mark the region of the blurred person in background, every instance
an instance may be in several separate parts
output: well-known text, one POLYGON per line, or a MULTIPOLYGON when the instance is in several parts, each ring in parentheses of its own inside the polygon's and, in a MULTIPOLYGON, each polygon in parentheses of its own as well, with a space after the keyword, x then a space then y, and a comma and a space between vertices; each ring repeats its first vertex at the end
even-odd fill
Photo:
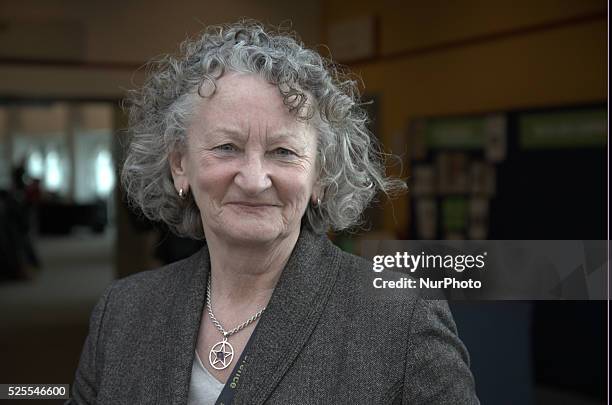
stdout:
POLYGON ((40 262, 31 238, 31 229, 36 217, 35 213, 40 196, 39 180, 30 178, 27 174, 25 167, 25 158, 20 163, 12 169, 12 186, 10 191, 0 190, 0 280, 31 280, 35 275, 34 271, 40 267, 40 262))
POLYGON ((28 262, 28 258, 26 250, 26 240, 24 237, 27 227, 27 218, 24 214, 23 207, 13 194, 4 190, 0 190, 0 281, 13 280, 27 280, 32 278, 32 272, 28 262))
POLYGON ((157 60, 145 85, 129 95, 131 140, 121 177, 129 199, 150 219, 163 222, 178 235, 206 241, 197 254, 157 270, 140 273, 112 283, 94 309, 73 387, 71 403, 193 403, 329 403, 478 404, 467 352, 459 337, 446 301, 426 301, 415 292, 399 300, 380 300, 367 293, 371 264, 339 249, 328 240, 325 232, 355 227, 378 190, 390 196, 405 189, 404 182, 387 177, 373 138, 366 128, 367 117, 360 103, 356 83, 315 52, 306 48, 290 34, 268 30, 255 21, 242 21, 231 25, 209 27, 200 37, 182 43, 180 55, 157 60))

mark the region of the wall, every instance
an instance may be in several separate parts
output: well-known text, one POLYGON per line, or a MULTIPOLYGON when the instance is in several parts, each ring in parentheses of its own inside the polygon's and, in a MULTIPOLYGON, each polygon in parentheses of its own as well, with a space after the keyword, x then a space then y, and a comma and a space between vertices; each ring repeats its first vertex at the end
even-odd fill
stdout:
POLYGON ((142 75, 133 72, 146 61, 160 54, 175 52, 179 42, 201 30, 204 25, 230 22, 245 16, 276 24, 291 21, 306 43, 314 44, 320 41, 320 8, 318 2, 304 2, 297 4, 277 0, 214 2, 189 0, 173 3, 161 0, 110 0, 102 2, 71 0, 30 0, 22 1, 0 0, 0 96, 54 97, 117 98, 122 96, 125 88, 133 87, 132 82, 142 80, 142 75))
MULTIPOLYGON (((326 3, 322 11, 324 28, 337 22, 366 15, 376 16, 378 27, 378 52, 371 58, 350 64, 351 68, 363 77, 366 92, 379 96, 378 113, 380 136, 388 147, 396 153, 406 153, 402 138, 409 119, 421 116, 446 115, 605 101, 607 96, 607 82, 606 1, 576 1, 544 0, 535 2, 526 0, 466 1, 363 1, 332 0, 326 3)), ((385 226, 387 230, 401 232, 408 224, 408 197, 396 200, 385 209, 385 226)))

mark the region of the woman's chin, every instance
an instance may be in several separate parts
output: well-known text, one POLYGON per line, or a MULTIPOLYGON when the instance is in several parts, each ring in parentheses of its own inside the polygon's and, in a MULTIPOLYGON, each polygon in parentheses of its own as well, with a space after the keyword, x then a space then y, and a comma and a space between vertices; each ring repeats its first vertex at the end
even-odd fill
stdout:
POLYGON ((249 221, 245 221, 232 225, 228 224, 222 231, 226 238, 227 239, 239 243, 246 243, 250 244, 255 243, 265 243, 273 241, 279 238, 282 233, 282 229, 269 223, 249 223, 249 221))

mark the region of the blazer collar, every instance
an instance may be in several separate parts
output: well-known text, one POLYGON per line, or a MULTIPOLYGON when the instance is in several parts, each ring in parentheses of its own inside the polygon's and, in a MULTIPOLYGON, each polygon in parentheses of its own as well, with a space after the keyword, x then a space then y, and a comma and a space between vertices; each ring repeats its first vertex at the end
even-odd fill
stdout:
MULTIPOLYGON (((237 385, 234 403, 262 404, 271 394, 291 365, 314 329, 324 308, 337 276, 339 255, 337 250, 326 237, 303 228, 286 266, 279 279, 265 311, 258 322, 251 346, 247 353, 248 361, 237 385)), ((210 267, 210 258, 206 245, 199 253, 187 260, 186 265, 191 270, 190 275, 184 278, 187 283, 183 290, 179 290, 172 310, 168 340, 170 355, 170 389, 173 404, 186 404, 199 326, 204 307, 206 286, 210 267)))

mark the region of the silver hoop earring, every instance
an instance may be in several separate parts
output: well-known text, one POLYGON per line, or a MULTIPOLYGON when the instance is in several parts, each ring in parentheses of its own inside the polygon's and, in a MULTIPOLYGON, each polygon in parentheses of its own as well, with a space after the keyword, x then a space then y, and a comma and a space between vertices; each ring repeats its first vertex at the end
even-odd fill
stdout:
POLYGON ((183 188, 180 188, 178 194, 178 195, 180 199, 184 199, 186 194, 187 193, 185 193, 183 188))
POLYGON ((319 198, 317 198, 317 206, 319 206, 320 208, 321 204, 321 199, 319 198))

